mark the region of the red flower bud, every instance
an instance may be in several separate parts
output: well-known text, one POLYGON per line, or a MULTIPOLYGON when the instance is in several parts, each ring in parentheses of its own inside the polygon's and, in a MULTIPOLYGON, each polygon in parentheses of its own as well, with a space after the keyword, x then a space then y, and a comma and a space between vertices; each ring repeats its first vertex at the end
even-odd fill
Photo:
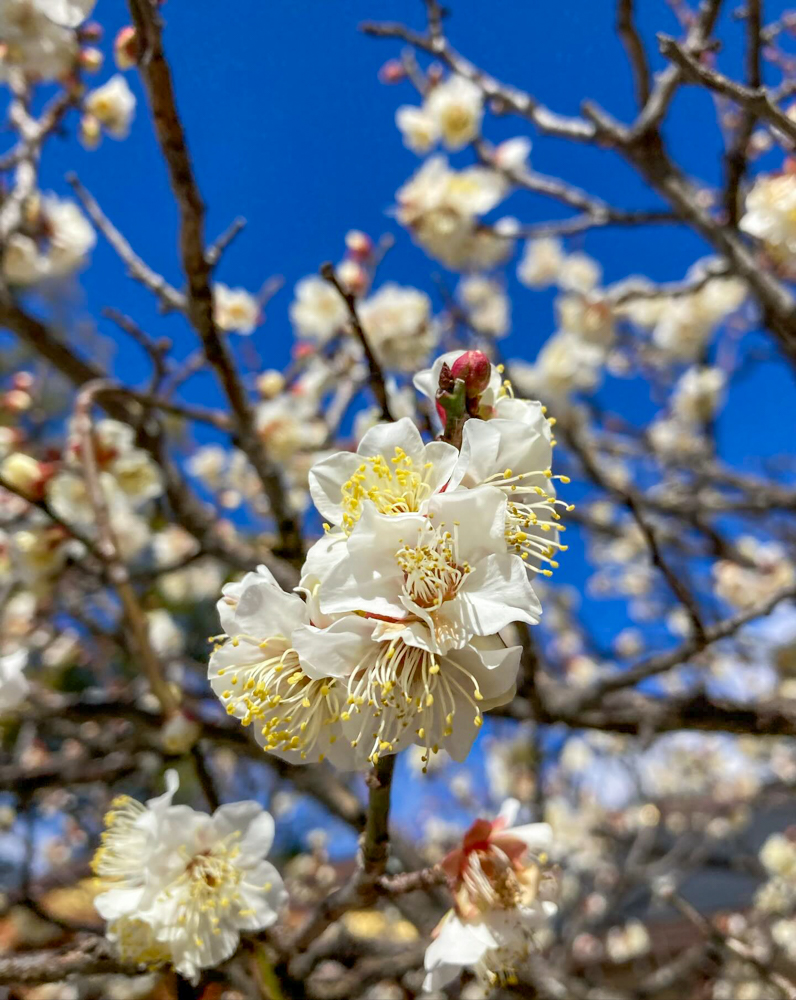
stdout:
POLYGON ((378 75, 379 81, 384 84, 395 84, 405 79, 406 73, 404 66, 398 59, 389 59, 380 69, 378 75))
POLYGON ((464 353, 455 361, 451 368, 452 379, 460 379, 465 382, 467 399, 473 399, 479 397, 489 385, 491 374, 491 363, 483 352, 476 350, 472 350, 464 353))

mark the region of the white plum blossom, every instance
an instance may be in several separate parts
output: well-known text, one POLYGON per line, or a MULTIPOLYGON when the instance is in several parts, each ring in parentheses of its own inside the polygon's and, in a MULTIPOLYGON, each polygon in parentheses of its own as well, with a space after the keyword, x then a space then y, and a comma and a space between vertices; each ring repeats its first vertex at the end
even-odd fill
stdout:
POLYGON ((537 396, 547 401, 559 403, 567 400, 574 392, 595 390, 601 379, 605 353, 599 345, 589 343, 575 334, 562 330, 555 334, 546 341, 533 364, 521 363, 512 365, 512 372, 518 387, 527 394, 537 396))
POLYGON ((324 343, 340 332, 348 320, 348 312, 344 301, 336 289, 328 282, 320 277, 310 276, 298 282, 295 288, 295 298, 290 307, 290 319, 299 336, 321 343, 324 343))
POLYGON ((405 146, 414 152, 423 155, 429 152, 437 143, 440 135, 438 122, 424 108, 408 105, 404 105, 397 109, 395 117, 396 124, 402 135, 405 146))
POLYGON ((422 107, 402 106, 396 111, 396 123, 403 135, 406 146, 419 154, 427 154, 440 140, 451 152, 462 149, 478 136, 483 115, 483 97, 480 87, 459 75, 452 75, 448 79, 433 86, 426 97, 422 107))
POLYGON ((739 223, 739 228, 762 242, 770 255, 779 264, 792 266, 796 250, 796 173, 786 172, 781 174, 761 175, 756 178, 746 197, 745 212, 739 223))
POLYGON ((90 13, 94 5, 93 0, 5 0, 0 7, 0 36, 4 49, 0 66, 0 72, 4 75, 14 71, 21 71, 31 79, 50 80, 63 79, 72 72, 76 64, 79 52, 77 36, 74 30, 90 13))
POLYGON ((397 193, 397 216, 429 254, 453 268, 494 266, 510 253, 513 243, 512 239, 480 224, 480 217, 493 209, 508 193, 508 184, 499 172, 486 167, 473 166, 460 171, 452 170, 444 156, 435 156, 428 159, 416 174, 397 193))
POLYGON ((261 322, 261 310, 257 298, 243 288, 231 288, 221 283, 214 283, 213 290, 214 320, 218 328, 226 332, 234 332, 245 335, 251 334, 261 322))
POLYGON ((166 772, 167 792, 144 805, 126 795, 116 798, 105 818, 106 829, 91 865, 103 889, 95 899, 95 907, 108 924, 108 937, 117 944, 121 960, 154 966, 167 961, 181 974, 196 983, 200 970, 220 964, 236 951, 242 931, 259 931, 273 925, 286 898, 281 876, 265 858, 274 839, 274 819, 254 800, 221 805, 212 815, 198 812, 187 806, 171 804, 179 782, 175 771, 166 772))
POLYGON ((675 414, 682 420, 697 423, 707 421, 714 416, 721 404, 726 384, 726 375, 720 368, 704 366, 689 368, 678 381, 672 397, 672 407, 675 414))
POLYGON ((452 75, 446 80, 431 88, 424 103, 424 111, 436 124, 443 143, 450 151, 460 150, 478 136, 483 114, 483 95, 481 90, 475 83, 458 75, 452 75))
POLYGON ((28 654, 24 647, 0 656, 0 716, 17 708, 24 700, 30 688, 30 684, 24 673, 28 658, 28 654))
POLYGON ((388 283, 362 302, 358 309, 359 317, 370 344, 382 363, 391 370, 412 371, 426 358, 436 343, 435 329, 431 321, 431 302, 426 294, 416 289, 388 283))
POLYGON ((2 270, 4 278, 12 285, 25 286, 37 283, 47 277, 49 271, 48 262, 45 256, 39 252, 38 245, 34 239, 19 232, 11 235, 4 249, 2 259, 2 270))
POLYGON ((116 74, 102 86, 91 91, 84 98, 83 105, 85 112, 101 125, 113 139, 122 140, 128 137, 136 105, 136 99, 124 76, 120 74, 116 74))
POLYGON ((459 975, 462 969, 470 968, 486 989, 514 982, 524 963, 539 948, 550 920, 558 911, 554 901, 540 898, 543 879, 542 867, 552 846, 552 829, 547 823, 512 826, 520 807, 516 799, 508 799, 495 821, 478 819, 465 834, 461 846, 446 856, 442 863, 455 903, 433 932, 433 941, 426 950, 424 990, 440 990, 459 975))
POLYGON ((507 335, 510 327, 511 311, 511 304, 503 286, 496 280, 478 275, 472 275, 462 279, 458 288, 458 296, 466 308, 469 323, 478 332, 490 337, 501 338, 507 335))
POLYGON ((413 421, 407 416, 391 424, 380 424, 368 430, 360 442, 356 452, 338 452, 316 462, 309 474, 310 493, 317 510, 333 525, 340 525, 349 534, 361 516, 366 502, 373 504, 376 511, 387 514, 425 513, 430 497, 447 487, 459 459, 458 450, 446 442, 424 443, 413 421))
POLYGON ((331 628, 319 630, 322 644, 316 661, 324 665, 321 671, 295 648, 306 648, 305 635, 312 626, 309 606, 296 594, 285 593, 265 566, 259 566, 256 573, 247 573, 240 582, 225 585, 217 607, 224 632, 210 657, 209 682, 230 713, 241 720, 244 726, 253 725, 255 738, 267 750, 297 763, 329 757, 340 767, 349 766, 350 748, 341 736, 340 715, 345 703, 345 679, 354 662, 345 657, 346 648, 356 644, 356 637, 349 632, 360 624, 345 619, 331 628))
MULTIPOLYGON (((362 623, 362 642, 348 684, 350 709, 341 715, 356 748, 365 744, 366 756, 372 760, 400 748, 405 739, 430 749, 442 744, 456 761, 464 759, 483 719, 482 711, 507 702, 513 695, 520 648, 504 646, 496 634, 511 622, 537 623, 542 609, 529 583, 523 560, 508 551, 505 537, 506 497, 496 489, 486 487, 435 494, 428 502, 425 514, 381 513, 373 502, 367 500, 349 535, 331 531, 309 552, 303 585, 312 594, 321 614, 331 617, 355 613, 362 623)), ((322 637, 313 642, 322 657, 322 637)))
POLYGON ((561 241, 553 237, 545 237, 527 241, 524 249, 522 258, 517 269, 517 276, 522 283, 529 287, 537 289, 548 287, 558 283, 560 274, 566 258, 561 241))
POLYGON ((42 220, 49 241, 46 256, 48 263, 48 276, 59 277, 68 275, 84 266, 88 255, 96 243, 95 231, 75 202, 51 194, 42 196, 41 207, 42 220))

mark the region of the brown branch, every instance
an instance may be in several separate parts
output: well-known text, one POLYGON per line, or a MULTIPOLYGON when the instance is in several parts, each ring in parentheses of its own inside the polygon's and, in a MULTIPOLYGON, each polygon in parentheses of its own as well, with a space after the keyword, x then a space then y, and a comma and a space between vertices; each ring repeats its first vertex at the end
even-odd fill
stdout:
MULTIPOLYGON (((732 226, 737 225, 741 212, 739 193, 741 184, 747 168, 749 143, 757 120, 757 115, 753 110, 744 109, 735 136, 725 155, 725 183, 724 204, 728 222, 732 226)), ((759 89, 763 84, 762 73, 762 0, 748 0, 745 11, 746 23, 746 85, 753 89, 759 89)))
POLYGON ((141 43, 142 56, 139 68, 151 108, 155 131, 169 174, 172 190, 179 209, 182 266, 187 280, 187 314, 202 343, 207 362, 214 370, 227 396, 235 419, 239 446, 248 456, 263 486, 279 533, 281 554, 291 561, 300 562, 303 555, 303 545, 297 519, 288 502, 279 471, 268 458, 264 444, 256 430, 252 407, 228 346, 215 323, 210 278, 212 268, 206 257, 205 234, 205 209, 194 173, 183 126, 177 108, 170 69, 163 50, 162 21, 155 0, 129 0, 132 19, 141 43))
POLYGON ((117 974, 133 975, 140 970, 133 966, 123 966, 115 956, 112 946, 102 937, 95 935, 78 935, 72 943, 60 949, 33 951, 22 954, 0 957, 0 982, 6 984, 60 982, 73 975, 117 974))
POLYGON ((650 76, 650 70, 644 46, 634 20, 634 0, 618 0, 616 22, 616 30, 625 48, 633 75, 637 100, 640 108, 647 103, 651 93, 650 76))
POLYGON ((175 698, 164 678, 161 665, 150 643, 147 622, 130 579, 126 565, 121 557, 104 492, 101 483, 95 449, 95 442, 91 411, 97 396, 110 386, 104 379, 87 384, 80 392, 76 400, 74 421, 75 431, 81 442, 80 454, 89 500, 95 516, 97 533, 96 552, 105 564, 108 578, 121 600, 132 649, 137 653, 153 693, 157 697, 164 715, 172 714, 178 707, 175 698))
POLYGON ((665 672, 688 661, 692 657, 712 644, 735 634, 745 625, 769 614, 783 601, 796 599, 796 588, 791 587, 779 591, 753 608, 705 627, 702 637, 692 636, 674 650, 654 655, 642 661, 635 666, 603 678, 575 698, 575 705, 578 710, 597 704, 604 695, 617 690, 633 686, 649 678, 665 672))
POLYGON ((642 514, 638 503, 633 495, 627 494, 625 498, 625 502, 639 528, 644 536, 654 565, 661 571, 674 595, 687 612, 692 625, 694 635, 702 642, 705 637, 705 629, 695 597, 680 577, 669 565, 664 556, 655 533, 642 514))
POLYGON ((82 184, 75 173, 69 173, 67 179, 91 220, 115 251, 127 268, 129 275, 150 291, 158 300, 165 311, 185 312, 186 308, 185 296, 172 287, 164 278, 148 266, 135 252, 126 239, 105 214, 96 200, 82 184))
POLYGON ((436 57, 455 73, 475 83, 489 100, 495 100, 505 110, 516 114, 532 122, 540 132, 582 142, 592 142, 597 138, 599 130, 593 124, 581 118, 564 116, 553 112, 531 95, 517 88, 504 84, 476 67, 452 48, 444 37, 421 34, 399 24, 366 22, 360 27, 363 32, 372 37, 401 40, 436 57))
MULTIPOLYGON (((369 799, 363 834, 361 839, 358 872, 350 882, 328 896, 297 934, 291 944, 290 951, 303 952, 335 921, 351 908, 372 905, 378 894, 380 880, 385 873, 389 847, 389 836, 388 832, 391 786, 395 763, 395 754, 379 759, 368 777, 369 799)), ((303 969, 306 964, 299 959, 295 964, 298 971, 303 969)))
POLYGON ((703 64, 674 39, 666 34, 658 34, 658 40, 661 53, 676 64, 688 79, 736 102, 746 111, 764 120, 796 144, 796 123, 789 118, 786 113, 773 103, 766 88, 761 86, 749 86, 736 82, 703 64))
POLYGON ((342 286, 336 275, 332 263, 327 262, 321 265, 320 272, 321 276, 335 288, 347 306, 352 327, 362 347, 368 366, 370 385, 380 409, 383 421, 391 421, 395 418, 391 414, 384 375, 379 362, 369 342, 358 315, 355 296, 342 286))

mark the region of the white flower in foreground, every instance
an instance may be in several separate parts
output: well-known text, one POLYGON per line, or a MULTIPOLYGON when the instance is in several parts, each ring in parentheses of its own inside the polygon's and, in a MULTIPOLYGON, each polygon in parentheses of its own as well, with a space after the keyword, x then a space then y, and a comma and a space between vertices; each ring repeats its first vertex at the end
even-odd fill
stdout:
POLYGON ((464 426, 460 460, 451 480, 466 488, 488 485, 502 492, 507 498, 505 536, 509 549, 520 555, 530 570, 549 576, 558 566, 555 556, 558 551, 566 551, 567 546, 559 541, 559 532, 564 530, 557 509, 572 510, 571 506, 556 498, 553 479, 568 483, 568 478, 551 474, 552 440, 551 427, 539 403, 524 401, 527 407, 524 421, 496 418, 488 420, 469 419, 464 426))
POLYGON ((289 309, 290 319, 298 335, 322 343, 327 341, 342 329, 348 320, 348 312, 344 301, 336 289, 328 282, 320 277, 310 276, 299 281, 295 287, 295 298, 289 309))
POLYGON ((228 332, 235 332, 245 335, 251 334, 261 321, 261 313, 260 306, 256 298, 243 288, 231 288, 221 283, 215 283, 213 287, 214 319, 219 329, 228 332))
POLYGON ((566 258, 561 241, 552 237, 544 237, 526 242, 522 258, 517 269, 518 279, 524 284, 529 287, 538 289, 548 287, 558 283, 560 274, 566 258))
POLYGON ((435 344, 436 338, 431 323, 431 302, 426 294, 414 288, 400 286, 394 283, 387 283, 358 307, 359 317, 370 344, 386 368, 404 371, 413 371, 423 362, 435 344))
POLYGON ((0 715, 10 711, 14 709, 23 702, 29 690, 30 685, 23 672, 27 664, 28 654, 23 648, 13 652, 0 656, 0 715))
POLYGON ((314 629, 321 642, 315 661, 296 651, 311 626, 309 606, 298 595, 284 592, 264 565, 254 573, 247 573, 240 582, 225 585, 217 607, 225 634, 217 638, 224 642, 215 646, 209 662, 209 682, 230 715, 238 717, 244 726, 254 725, 254 736, 264 748, 296 763, 321 760, 328 755, 338 766, 347 767, 351 756, 347 741, 340 738, 340 715, 345 703, 345 678, 356 660, 345 652, 357 645, 358 637, 350 634, 350 629, 359 629, 362 621, 345 618, 326 629, 314 629), (314 667, 314 661, 323 665, 321 670, 314 667))
MULTIPOLYGON (((499 491, 487 487, 434 495, 428 502, 425 514, 383 514, 368 500, 348 539, 342 532, 330 532, 309 551, 303 584, 310 591, 322 615, 349 614, 361 623, 361 646, 346 650, 354 665, 348 676, 348 706, 341 716, 353 747, 375 762, 381 754, 394 752, 408 741, 435 750, 441 743, 456 761, 464 759, 482 723, 484 710, 506 703, 514 694, 520 647, 506 648, 496 634, 512 621, 538 622, 541 610, 520 558, 507 552, 504 534, 506 499, 499 491)), ((306 655, 322 663, 324 636, 306 636, 306 655)))
POLYGON ((309 474, 310 494, 319 512, 333 525, 340 525, 349 533, 360 517, 366 502, 372 503, 377 511, 384 514, 424 513, 429 498, 447 486, 459 459, 458 450, 446 442, 424 443, 413 421, 407 417, 390 424, 377 424, 363 436, 356 453, 338 452, 315 463, 309 474))
POLYGON ((136 107, 136 99, 124 76, 116 74, 102 86, 88 93, 83 102, 85 111, 103 126, 111 137, 121 140, 127 138, 136 107))
POLYGON ((258 931, 273 925, 286 898, 281 876, 265 858, 274 839, 274 819, 256 802, 246 801, 220 806, 211 816, 171 802, 179 784, 175 770, 166 772, 167 793, 144 804, 124 795, 114 800, 105 820, 106 829, 91 865, 105 889, 94 899, 97 910, 108 922, 108 937, 116 942, 122 960, 154 966, 168 960, 184 976, 195 981, 201 969, 217 966, 235 952, 242 931, 258 931))
POLYGON ((545 823, 511 827, 519 809, 519 802, 509 799, 494 822, 477 819, 464 836, 462 846, 449 854, 442 862, 455 902, 455 908, 449 911, 433 933, 434 939, 426 951, 424 991, 439 990, 457 977, 464 968, 470 968, 485 987, 492 987, 516 981, 517 972, 530 955, 539 948, 542 933, 558 910, 554 902, 540 899, 539 892, 543 877, 542 868, 552 844, 552 829, 545 823))
POLYGON ((796 174, 785 173, 777 175, 759 175, 746 196, 745 212, 739 223, 740 229, 763 242, 768 252, 780 264, 791 264, 796 254, 796 174))
POLYGON ((436 123, 440 135, 445 146, 452 151, 460 150, 478 136, 483 115, 483 95, 481 90, 476 84, 458 75, 452 75, 445 81, 434 86, 430 91, 424 103, 423 109, 430 119, 436 123))

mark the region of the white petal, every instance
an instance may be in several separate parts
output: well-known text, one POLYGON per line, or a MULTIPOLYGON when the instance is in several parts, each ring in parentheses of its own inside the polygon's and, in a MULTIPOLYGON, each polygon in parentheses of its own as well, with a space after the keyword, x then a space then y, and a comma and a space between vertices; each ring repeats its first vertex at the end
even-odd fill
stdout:
POLYGON ((372 647, 372 635, 375 622, 357 615, 346 615, 325 628, 321 629, 303 624, 292 633, 293 648, 298 652, 302 668, 309 676, 319 679, 326 677, 346 678, 372 647))
POLYGON ((464 489, 438 494, 429 500, 428 511, 436 528, 446 527, 457 539, 456 555, 460 563, 467 562, 474 565, 490 553, 502 553, 506 552, 505 523, 507 500, 501 491, 489 486, 484 486, 476 489, 464 489))
POLYGON ((320 601, 321 610, 329 614, 357 610, 401 618, 406 616, 400 599, 404 575, 394 556, 404 543, 411 544, 420 529, 427 528, 427 520, 419 515, 384 515, 377 512, 372 503, 363 504, 363 514, 348 539, 346 557, 330 570, 321 586, 320 601))
POLYGON ((361 457, 351 452, 339 452, 315 462, 309 473, 309 487, 312 500, 321 515, 334 525, 339 524, 342 519, 341 499, 343 486, 356 471, 361 463, 361 457))
POLYGON ((240 849, 239 863, 243 865, 264 858, 269 852, 273 842, 275 829, 273 817, 258 802, 251 800, 220 805, 212 815, 211 836, 217 840, 221 840, 236 831, 240 831, 241 836, 235 840, 235 845, 240 849))
POLYGON ((512 827, 504 831, 507 835, 523 841, 532 852, 537 853, 548 852, 552 850, 553 842, 553 831, 548 823, 536 823, 512 827))
POLYGON ((529 582, 525 564, 519 556, 505 554, 501 555, 491 555, 481 561, 465 579, 447 614, 461 622, 471 635, 494 635, 513 622, 524 622, 530 624, 538 624, 542 611, 541 605, 529 582))
POLYGON ((114 920, 124 916, 136 914, 146 889, 142 886, 135 888, 113 888, 96 896, 94 900, 94 906, 101 917, 108 921, 114 920))
POLYGON ((226 589, 234 604, 229 603, 223 598, 218 604, 219 616, 228 635, 247 634, 257 639, 262 639, 279 634, 286 635, 302 621, 306 620, 306 609, 303 601, 297 595, 283 591, 266 566, 259 566, 257 572, 247 574, 234 590, 226 589))
POLYGON ((423 442, 419 431, 413 421, 408 417, 404 417, 392 423, 380 423, 369 429, 363 437, 358 448, 358 455, 365 457, 382 455, 389 461, 395 454, 395 448, 401 448, 414 463, 421 463, 423 459, 423 442))

